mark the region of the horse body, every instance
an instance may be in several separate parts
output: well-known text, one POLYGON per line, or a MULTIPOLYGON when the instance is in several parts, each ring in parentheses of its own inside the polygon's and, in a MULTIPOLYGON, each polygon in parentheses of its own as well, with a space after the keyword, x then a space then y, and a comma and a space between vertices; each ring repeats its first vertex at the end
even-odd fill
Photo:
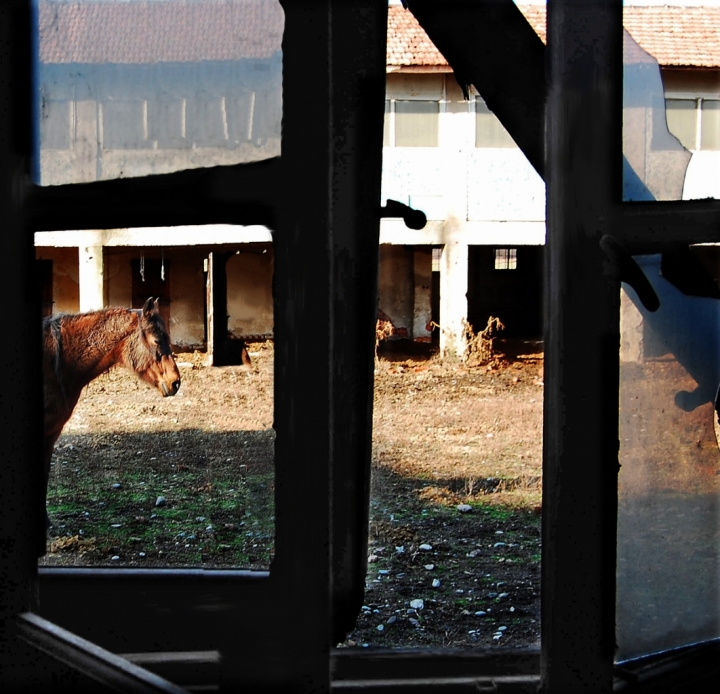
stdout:
POLYGON ((140 379, 157 388, 163 396, 176 395, 180 385, 180 374, 171 350, 168 333, 158 310, 158 302, 149 298, 141 311, 113 308, 79 314, 53 316, 43 320, 44 434, 45 491, 48 483, 51 457, 55 444, 78 401, 83 388, 98 376, 116 365, 121 365, 136 373, 140 379))

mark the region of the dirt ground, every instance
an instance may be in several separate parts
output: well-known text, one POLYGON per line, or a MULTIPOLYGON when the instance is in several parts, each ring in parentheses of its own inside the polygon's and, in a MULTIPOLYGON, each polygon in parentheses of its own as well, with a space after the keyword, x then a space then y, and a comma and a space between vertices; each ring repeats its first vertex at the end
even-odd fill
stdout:
MULTIPOLYGON (((441 363, 427 345, 388 343, 382 346, 376 372, 372 496, 366 603, 344 647, 383 646, 473 647, 494 645, 537 646, 539 642, 540 493, 542 405, 542 356, 536 344, 506 345, 507 358, 475 368, 441 363)), ((57 445, 53 461, 48 506, 52 522, 45 565, 124 566, 236 566, 267 569, 273 554, 273 444, 272 417, 273 352, 271 342, 249 345, 254 367, 205 367, 203 353, 177 355, 183 382, 177 397, 164 399, 121 369, 110 372, 89 385, 57 445)))

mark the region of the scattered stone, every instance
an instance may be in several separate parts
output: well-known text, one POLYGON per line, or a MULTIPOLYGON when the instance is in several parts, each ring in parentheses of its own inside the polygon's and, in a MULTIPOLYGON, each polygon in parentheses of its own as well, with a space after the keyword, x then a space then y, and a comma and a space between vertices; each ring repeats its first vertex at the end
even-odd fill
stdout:
POLYGON ((376 626, 377 631, 382 632, 384 629, 384 625, 382 624, 380 624, 376 626))
POLYGON ((431 571, 435 568, 434 564, 427 564, 423 566, 425 569, 431 571))
POLYGON ((156 500, 155 505, 156 507, 160 507, 166 505, 166 498, 163 496, 158 496, 156 500))
POLYGON ((394 616, 389 617, 386 623, 389 625, 393 624, 397 621, 397 617, 393 615, 394 616))
POLYGON ((507 626, 499 626, 497 629, 498 632, 503 632, 507 630, 507 626))
POLYGON ((388 570, 379 570, 378 573, 380 576, 384 576, 389 574, 391 572, 388 570))
POLYGON ((395 549, 397 553, 404 553, 405 551, 405 550, 404 546, 396 546, 395 549))
POLYGON ((496 592, 489 592, 487 595, 488 598, 491 599, 498 597, 498 593, 496 592))
POLYGON ((418 620, 414 618, 409 618, 409 622, 414 626, 419 628, 420 624, 418 620))
POLYGON ((122 488, 122 485, 119 483, 115 483, 111 485, 111 488, 114 490, 118 490, 122 488))
POLYGON ((117 523, 115 524, 111 524, 111 527, 114 528, 118 528, 122 527, 122 525, 121 523, 117 523))
POLYGON ((460 504, 455 508, 461 513, 468 513, 472 511, 472 507, 470 505, 466 504, 460 504))
POLYGON ((199 522, 203 522, 207 519, 203 516, 198 516, 197 518, 196 516, 196 521, 199 522))
POLYGON ((502 638, 502 633, 497 633, 493 635, 493 640, 498 641, 502 638))
POLYGON ((495 544, 494 542, 493 548, 498 548, 507 546, 505 542, 496 542, 495 544))
POLYGON ((487 612, 482 610, 480 610, 475 612, 475 616, 480 616, 478 617, 486 616, 487 612))
POLYGON ((410 602, 411 609, 412 608, 416 610, 422 610, 424 607, 424 601, 421 599, 415 599, 410 602))
POLYGON ((499 599, 504 599, 508 597, 509 597, 509 593, 503 592, 504 593, 500 593, 498 596, 499 599))
POLYGON ((433 546, 427 543, 424 543, 419 545, 418 549, 421 551, 431 551, 433 546))
POLYGON ((435 588, 439 588, 441 584, 441 582, 439 579, 435 578, 432 582, 432 587, 435 588))
POLYGON ((469 551, 466 556, 470 558, 474 558, 481 554, 481 550, 477 549, 476 549, 469 551))
POLYGON ((121 558, 120 557, 119 555, 115 555, 111 557, 111 561, 117 561, 121 558))
POLYGON ((372 554, 367 558, 368 563, 373 563, 377 562, 379 558, 377 555, 373 554, 372 554))
POLYGON ((144 552, 139 552, 139 557, 145 557, 146 555, 146 553, 144 552))

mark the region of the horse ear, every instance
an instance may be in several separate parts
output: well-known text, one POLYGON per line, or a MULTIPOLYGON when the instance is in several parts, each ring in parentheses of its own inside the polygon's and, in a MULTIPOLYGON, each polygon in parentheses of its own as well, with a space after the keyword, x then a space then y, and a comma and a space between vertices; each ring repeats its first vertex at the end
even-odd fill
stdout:
POLYGON ((158 306, 157 301, 152 298, 154 297, 149 297, 146 301, 143 307, 142 314, 145 318, 154 312, 152 311, 156 311, 158 306))

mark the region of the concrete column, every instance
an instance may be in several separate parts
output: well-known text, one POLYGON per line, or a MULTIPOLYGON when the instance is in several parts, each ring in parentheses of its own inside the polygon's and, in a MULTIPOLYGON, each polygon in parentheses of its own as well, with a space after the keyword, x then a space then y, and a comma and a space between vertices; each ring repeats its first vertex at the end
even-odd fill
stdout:
POLYGON ((431 296, 432 274, 432 256, 428 249, 420 250, 416 248, 413 255, 414 295, 412 334, 413 339, 422 338, 430 339, 431 334, 427 329, 427 325, 430 321, 432 315, 431 296))
POLYGON ((78 249, 79 271, 78 275, 79 283, 79 303, 81 312, 99 309, 104 307, 104 275, 103 246, 81 246, 78 249))
POLYGON ((463 358, 466 346, 463 337, 463 323, 467 318, 468 264, 468 245, 459 241, 450 240, 443 248, 440 265, 440 350, 443 357, 451 359, 463 358))

